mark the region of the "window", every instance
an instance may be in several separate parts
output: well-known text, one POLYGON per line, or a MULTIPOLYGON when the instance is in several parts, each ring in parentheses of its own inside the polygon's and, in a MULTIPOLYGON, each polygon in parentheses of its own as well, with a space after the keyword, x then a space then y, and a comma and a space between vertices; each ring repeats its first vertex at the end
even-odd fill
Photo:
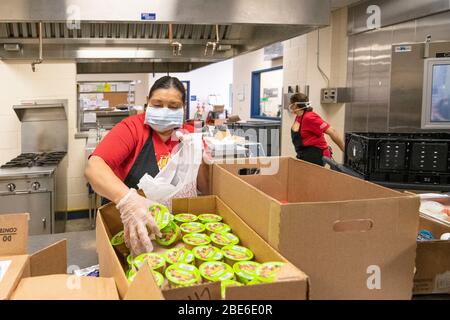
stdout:
POLYGON ((422 119, 422 129, 450 129, 450 59, 429 59, 425 62, 424 85, 422 119))
POLYGON ((282 95, 283 75, 283 71, 282 66, 253 72, 252 75, 252 86, 251 109, 251 118, 259 118, 280 119, 282 110, 282 95))

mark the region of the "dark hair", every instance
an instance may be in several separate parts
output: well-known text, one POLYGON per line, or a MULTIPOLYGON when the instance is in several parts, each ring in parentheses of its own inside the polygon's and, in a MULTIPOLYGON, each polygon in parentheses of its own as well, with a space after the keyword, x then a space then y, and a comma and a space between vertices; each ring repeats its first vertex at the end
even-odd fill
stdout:
MULTIPOLYGON (((302 93, 297 93, 293 95, 292 95, 290 99, 290 103, 292 104, 297 103, 302 103, 309 102, 309 100, 308 96, 302 93)), ((306 112, 314 111, 313 110, 313 108, 311 107, 308 108, 303 110, 306 112)))
POLYGON ((183 105, 185 104, 186 100, 186 91, 184 86, 182 82, 177 78, 175 77, 165 76, 155 81, 149 92, 148 98, 150 99, 155 91, 159 89, 166 89, 173 88, 177 90, 181 93, 182 97, 183 105))

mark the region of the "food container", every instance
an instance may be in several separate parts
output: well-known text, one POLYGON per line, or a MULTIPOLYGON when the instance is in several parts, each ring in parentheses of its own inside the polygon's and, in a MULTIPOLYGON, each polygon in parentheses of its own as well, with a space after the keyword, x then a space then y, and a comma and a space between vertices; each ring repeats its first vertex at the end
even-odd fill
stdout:
POLYGON ((168 225, 164 228, 161 231, 162 237, 160 237, 156 236, 155 239, 157 243, 161 245, 166 247, 174 245, 181 237, 181 231, 177 224, 172 221, 169 221, 168 225))
POLYGON ((222 248, 222 252, 224 253, 224 259, 226 263, 232 266, 237 262, 248 261, 252 260, 254 256, 253 252, 249 249, 248 248, 236 245, 229 245, 231 246, 226 246, 222 248))
POLYGON ((174 248, 166 251, 165 251, 163 255, 167 263, 170 264, 181 263, 190 264, 195 260, 194 255, 190 250, 183 248, 174 248))
POLYGON ((241 262, 238 262, 234 264, 233 269, 239 282, 244 283, 242 284, 247 284, 251 281, 256 279, 257 277, 256 270, 260 265, 261 264, 256 262, 250 261, 245 261, 241 262))
POLYGON ((220 222, 210 222, 205 224, 206 231, 208 235, 215 232, 220 233, 226 233, 231 232, 231 227, 228 225, 224 223, 220 222))
POLYGON ((235 235, 231 233, 211 233, 210 236, 212 244, 217 247, 220 248, 231 245, 237 245, 240 241, 238 237, 235 235))
POLYGON ((187 213, 182 213, 174 216, 174 221, 178 224, 180 225, 184 223, 195 222, 199 219, 198 218, 196 215, 187 213))
MULTIPOLYGON (((157 285, 161 288, 164 283, 165 280, 162 274, 156 271, 151 270, 154 278, 157 285)), ((133 281, 137 274, 137 271, 129 269, 126 273, 127 278, 129 283, 133 282, 133 281)))
POLYGON ((199 270, 195 266, 188 264, 178 263, 170 266, 166 269, 165 275, 169 282, 171 288, 176 288, 181 287, 190 286, 201 283, 201 276, 199 270))
POLYGON ((227 287, 238 286, 243 286, 243 284, 234 280, 226 280, 221 282, 221 295, 222 299, 225 299, 226 297, 226 289, 227 287))
POLYGON ((215 261, 222 261, 223 257, 223 254, 220 249, 210 245, 204 245, 206 246, 201 246, 195 247, 192 251, 196 261, 195 263, 198 268, 202 263, 206 262, 215 261))
POLYGON ((186 248, 190 250, 191 250, 195 247, 200 246, 207 245, 211 243, 210 237, 205 234, 193 233, 186 235, 182 238, 186 248))
POLYGON ((201 223, 197 222, 187 222, 189 223, 185 223, 181 224, 180 228, 183 235, 185 235, 191 233, 203 233, 205 230, 205 225, 201 223))
POLYGON ((158 204, 154 205, 149 208, 149 211, 153 216, 157 225, 159 230, 162 232, 164 228, 168 226, 170 221, 174 220, 174 216, 169 212, 168 208, 162 205, 158 204))
POLYGON ((204 224, 212 222, 218 222, 222 221, 222 217, 218 215, 214 214, 202 214, 198 216, 199 221, 204 224))
POLYGON ((282 262, 268 262, 261 264, 256 270, 257 279, 261 282, 273 282, 276 278, 281 269, 281 267, 286 264, 282 262))
POLYGON ((206 282, 216 282, 228 280, 234 280, 234 273, 232 267, 222 262, 218 261, 209 261, 211 262, 206 262, 200 265, 199 270, 202 277, 206 282))
POLYGON ((163 285, 165 280, 164 276, 160 273, 155 271, 152 271, 153 276, 158 287, 161 288, 163 285))
POLYGON ((165 260, 160 254, 154 253, 145 253, 138 256, 133 260, 132 261, 133 265, 136 269, 140 269, 141 265, 142 266, 146 260, 152 270, 156 271, 161 273, 164 272, 165 264, 165 260))
POLYGON ((111 242, 111 243, 114 248, 121 256, 126 257, 128 256, 130 252, 128 248, 126 247, 125 242, 124 235, 124 231, 122 230, 114 236, 112 237, 111 242))

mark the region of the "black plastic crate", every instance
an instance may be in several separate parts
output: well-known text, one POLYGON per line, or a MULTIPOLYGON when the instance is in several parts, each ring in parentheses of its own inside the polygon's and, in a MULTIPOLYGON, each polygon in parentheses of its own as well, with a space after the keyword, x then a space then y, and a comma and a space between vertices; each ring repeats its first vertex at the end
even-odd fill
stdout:
POLYGON ((347 133, 346 139, 345 166, 360 174, 366 179, 372 181, 427 184, 450 184, 450 133, 440 133, 347 133))

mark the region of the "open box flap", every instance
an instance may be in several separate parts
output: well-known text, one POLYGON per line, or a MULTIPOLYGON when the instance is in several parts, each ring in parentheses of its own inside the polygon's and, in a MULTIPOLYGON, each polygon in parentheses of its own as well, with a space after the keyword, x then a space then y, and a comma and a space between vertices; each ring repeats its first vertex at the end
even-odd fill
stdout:
POLYGON ((140 269, 137 274, 130 286, 123 300, 163 300, 164 298, 154 279, 149 265, 146 262, 140 269))
POLYGON ((31 275, 32 277, 48 275, 55 274, 67 274, 67 241, 64 239, 37 252, 30 256, 30 261, 31 275))
POLYGON ((118 300, 118 295, 114 280, 111 278, 105 278, 89 277, 70 275, 64 275, 50 275, 38 277, 29 277, 21 280, 16 290, 11 297, 12 300, 118 300))
POLYGON ((28 228, 29 213, 21 213, 19 214, 0 214, 0 239, 1 243, 0 248, 0 256, 9 255, 22 255, 27 254, 28 228))
POLYGON ((15 255, 13 256, 4 256, 0 257, 1 266, 2 268, 0 277, 3 276, 0 280, 0 300, 9 299, 13 291, 14 291, 22 277, 27 277, 30 275, 29 260, 29 255, 15 255))

